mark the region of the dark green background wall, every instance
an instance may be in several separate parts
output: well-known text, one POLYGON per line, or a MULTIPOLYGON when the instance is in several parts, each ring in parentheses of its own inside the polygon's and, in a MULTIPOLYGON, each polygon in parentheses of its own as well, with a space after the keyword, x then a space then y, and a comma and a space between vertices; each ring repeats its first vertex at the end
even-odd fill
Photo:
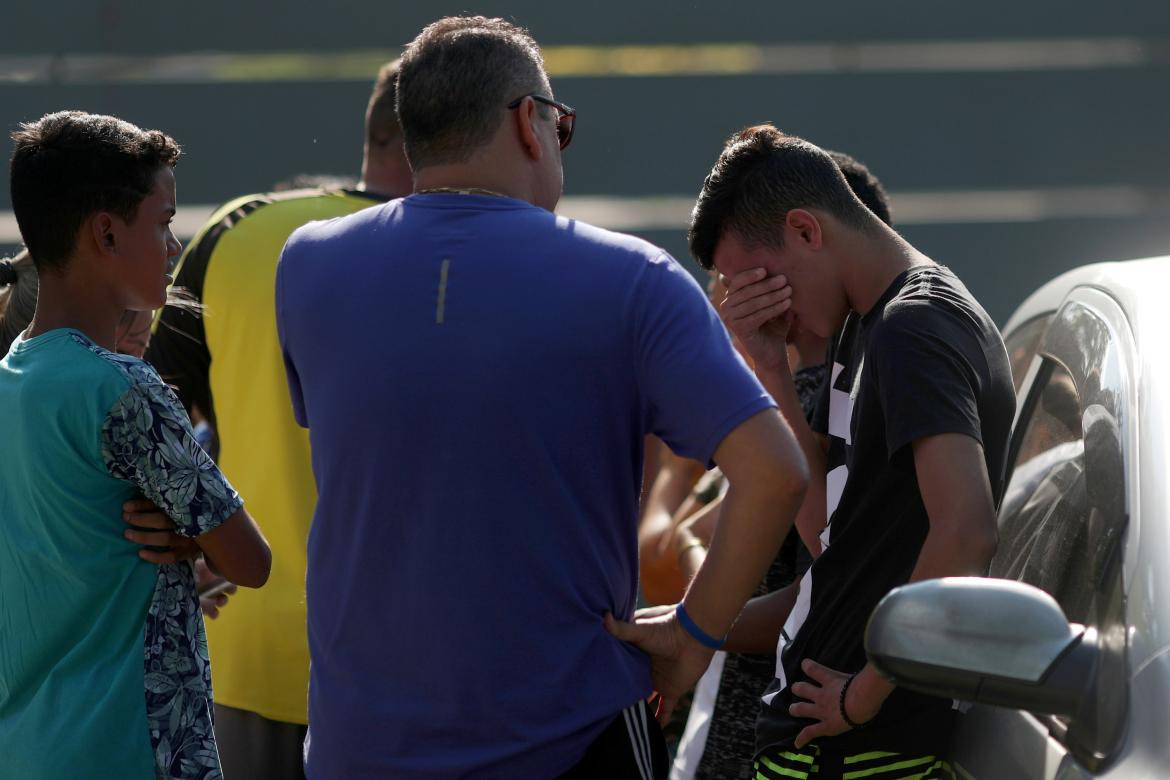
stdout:
MULTIPOLYGON (((188 151, 177 174, 183 203, 213 204, 302 172, 356 175, 360 161, 361 124, 368 79, 224 81, 196 76, 151 84, 148 62, 131 59, 131 78, 102 76, 38 77, 23 83, 13 75, 54 54, 76 63, 79 55, 172 55, 196 52, 338 52, 375 49, 390 55, 425 23, 447 13, 471 11, 514 18, 546 45, 753 43, 766 45, 966 42, 1067 41, 1072 65, 1042 66, 851 70, 849 62, 813 73, 767 72, 743 75, 579 76, 553 79, 558 96, 580 110, 578 134, 565 159, 567 196, 693 195, 729 132, 763 120, 866 161, 895 195, 894 216, 899 219, 899 194, 962 193, 1009 190, 1039 191, 1075 201, 1055 214, 913 219, 901 229, 920 248, 956 269, 1001 323, 1027 292, 1062 269, 1095 260, 1170 253, 1170 2, 874 2, 794 3, 745 0, 736 3, 628 2, 549 3, 545 2, 193 2, 169 4, 67 0, 48 5, 6 3, 0 18, 5 50, 0 53, 0 124, 7 132, 17 123, 63 107, 110 113, 175 134, 188 151), (1111 42, 1134 57, 1094 64, 1093 46, 1111 42)), ((686 254, 680 228, 642 232, 679 256, 686 254)), ((0 213, 11 208, 6 191, 0 194, 0 213)))

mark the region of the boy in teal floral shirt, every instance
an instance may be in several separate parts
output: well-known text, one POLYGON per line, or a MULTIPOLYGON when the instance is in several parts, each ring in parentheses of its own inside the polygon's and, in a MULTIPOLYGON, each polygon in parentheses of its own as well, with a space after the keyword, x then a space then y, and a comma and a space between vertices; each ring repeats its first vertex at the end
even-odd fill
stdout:
POLYGON ((173 394, 145 362, 112 352, 116 328, 124 310, 150 310, 164 304, 171 260, 181 249, 168 226, 176 208, 173 167, 180 152, 172 138, 111 118, 64 111, 24 125, 13 134, 12 197, 18 225, 41 275, 36 317, 0 363, 0 629, 0 750, 5 772, 19 778, 221 778, 211 721, 211 677, 190 557, 201 552, 211 567, 239 585, 258 587, 266 580, 271 563, 268 547, 237 493, 194 441, 189 421, 173 394))

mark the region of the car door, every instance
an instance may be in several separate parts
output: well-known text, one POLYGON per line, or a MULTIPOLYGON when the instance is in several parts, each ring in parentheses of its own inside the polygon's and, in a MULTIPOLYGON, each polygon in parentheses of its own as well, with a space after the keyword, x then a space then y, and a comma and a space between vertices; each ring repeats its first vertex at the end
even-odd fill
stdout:
POLYGON ((1049 321, 1041 317, 1019 326, 1006 340, 1015 364, 1030 341, 1037 345, 1025 376, 1017 378, 1019 408, 1009 451, 1009 482, 999 511, 999 545, 990 576, 1020 580, 1044 589, 1058 601, 1070 621, 1094 626, 1103 638, 1102 661, 1087 685, 1086 707, 1072 719, 976 705, 964 714, 953 753, 961 775, 991 780, 1091 777, 1115 758, 1124 733, 1127 707, 1126 640, 1123 577, 1124 537, 1128 515, 1126 483, 1134 470, 1126 449, 1128 427, 1137 425, 1132 336, 1121 308, 1100 290, 1081 288, 1073 291, 1049 321))

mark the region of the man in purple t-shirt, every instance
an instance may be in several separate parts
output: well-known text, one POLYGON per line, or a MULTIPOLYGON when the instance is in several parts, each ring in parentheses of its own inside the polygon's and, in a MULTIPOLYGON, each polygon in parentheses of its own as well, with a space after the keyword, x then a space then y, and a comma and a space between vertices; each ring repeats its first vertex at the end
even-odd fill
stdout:
POLYGON ((310 534, 307 586, 311 674, 306 769, 309 777, 664 777, 667 768, 661 735, 644 702, 653 689, 661 693, 660 715, 698 678, 788 530, 804 489, 806 466, 772 401, 732 348, 728 336, 696 282, 666 253, 648 243, 553 215, 562 187, 561 153, 571 140, 574 111, 553 99, 538 47, 526 32, 506 22, 478 17, 444 19, 426 28, 405 52, 399 76, 398 112, 416 184, 414 195, 340 219, 310 224, 295 233, 284 250, 277 277, 277 318, 296 418, 309 428, 319 499, 310 534), (654 432, 682 455, 721 466, 731 485, 718 535, 682 606, 652 621, 654 657, 611 635, 633 613, 637 592, 636 518, 644 436, 654 432))

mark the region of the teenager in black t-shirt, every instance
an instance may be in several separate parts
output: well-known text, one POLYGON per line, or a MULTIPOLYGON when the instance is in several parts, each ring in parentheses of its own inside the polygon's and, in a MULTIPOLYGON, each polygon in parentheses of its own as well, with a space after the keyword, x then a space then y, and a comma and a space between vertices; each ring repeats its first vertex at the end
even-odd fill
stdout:
POLYGON ((996 547, 995 506, 1001 495, 1008 434, 1014 411, 1014 395, 1006 351, 995 325, 954 274, 923 255, 862 207, 831 160, 820 148, 762 125, 732 137, 705 183, 693 216, 691 247, 698 261, 728 277, 729 292, 719 311, 752 357, 758 374, 780 405, 810 463, 812 482, 796 523, 806 532, 819 529, 824 550, 799 585, 750 602, 725 643, 728 650, 757 653, 779 639, 777 677, 765 693, 757 728, 756 772, 763 777, 830 777, 859 772, 881 777, 891 770, 923 777, 950 776, 944 753, 949 738, 951 702, 895 689, 867 664, 863 646, 864 626, 873 607, 891 589, 907 582, 943 576, 984 574, 996 547), (843 331, 832 347, 830 376, 811 430, 802 417, 782 344, 793 323, 826 337, 843 331))

